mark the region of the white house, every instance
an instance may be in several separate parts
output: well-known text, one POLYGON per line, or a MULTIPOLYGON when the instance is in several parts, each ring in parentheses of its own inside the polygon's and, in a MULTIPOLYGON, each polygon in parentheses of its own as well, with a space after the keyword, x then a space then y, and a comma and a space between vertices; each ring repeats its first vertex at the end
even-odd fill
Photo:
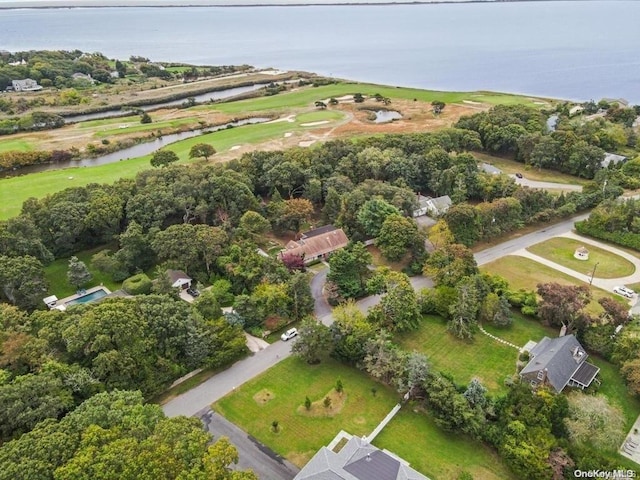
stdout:
POLYGON ((445 213, 452 204, 451 198, 447 195, 435 198, 423 196, 419 194, 418 197, 418 208, 414 210, 412 215, 414 218, 426 215, 436 217, 445 213))
POLYGON ((26 92, 37 91, 42 90, 43 87, 38 84, 35 80, 27 78, 22 80, 12 80, 12 84, 14 91, 19 92, 26 92))

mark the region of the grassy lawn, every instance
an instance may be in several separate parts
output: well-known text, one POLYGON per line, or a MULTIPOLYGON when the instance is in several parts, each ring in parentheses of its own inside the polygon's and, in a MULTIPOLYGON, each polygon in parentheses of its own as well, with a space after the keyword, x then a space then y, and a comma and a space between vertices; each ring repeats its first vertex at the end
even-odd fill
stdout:
POLYGON ((463 470, 469 472, 475 480, 498 480, 515 478, 499 456, 492 450, 479 442, 464 436, 446 432, 439 428, 430 417, 422 413, 412 411, 406 405, 385 428, 373 442, 378 448, 385 448, 407 460, 413 468, 425 474, 433 480, 456 479, 463 470))
POLYGON ((512 312, 513 322, 512 326, 504 328, 494 326, 490 324, 484 324, 483 328, 490 333, 496 336, 512 343, 516 345, 523 346, 530 340, 536 341, 540 340, 543 336, 555 337, 559 334, 557 330, 543 325, 538 321, 529 317, 522 315, 519 311, 513 310, 512 312))
POLYGON ((121 119, 118 127, 99 131, 94 134, 95 137, 110 137, 127 134, 159 130, 163 128, 176 129, 186 125, 191 125, 195 123, 195 119, 191 118, 187 118, 162 121, 145 124, 141 124, 139 118, 130 123, 123 123, 121 119), (123 129, 122 127, 126 125, 123 129))
MULTIPOLYGON (((480 332, 475 333, 473 341, 467 342, 459 339, 450 334, 446 328, 446 323, 441 317, 426 315, 423 320, 418 330, 401 334, 395 337, 396 342, 405 350, 410 351, 414 350, 426 354, 434 369, 452 375, 456 383, 465 385, 473 378, 478 378, 492 394, 507 392, 503 382, 505 378, 515 374, 516 364, 518 353, 514 348, 498 343, 480 332)), ((548 333, 544 327, 527 322, 520 325, 520 321, 516 320, 511 329, 518 332, 522 327, 522 332, 512 334, 513 339, 527 339, 521 345, 531 338, 539 338, 548 333)), ((501 335, 506 339, 508 335, 501 335)))
POLYGON ((598 377, 602 382, 597 392, 604 395, 609 399, 611 403, 620 407, 624 414, 625 420, 625 427, 627 430, 631 428, 637 418, 640 414, 640 399, 629 395, 626 385, 619 372, 617 367, 603 359, 593 356, 589 356, 588 361, 601 368, 598 377))
POLYGON ((319 121, 324 121, 339 120, 345 117, 345 116, 342 112, 333 110, 321 110, 317 111, 313 111, 300 114, 296 116, 296 121, 300 123, 307 123, 319 121))
POLYGON ((298 466, 304 465, 321 446, 326 446, 341 429, 358 436, 370 433, 398 401, 398 396, 393 390, 375 382, 359 371, 331 360, 325 361, 318 365, 310 366, 296 357, 289 357, 214 404, 213 408, 247 432, 298 466), (321 405, 314 405, 310 413, 305 410, 304 402, 307 395, 312 402, 321 401, 332 391, 338 377, 344 384, 343 398, 334 400, 331 409, 326 409, 321 405), (280 429, 278 433, 271 432, 272 420, 278 420, 280 429), (371 388, 377 388, 376 397, 372 395, 371 388))
MULTIPOLYGON (((0 220, 7 219, 18 214, 23 202, 30 197, 39 198, 69 187, 85 186, 90 183, 112 183, 121 178, 132 178, 140 171, 150 168, 149 160, 152 156, 149 155, 128 160, 94 167, 80 167, 49 171, 8 178, 0 179, 0 220)), ((281 136, 286 132, 305 130, 314 127, 302 127, 299 121, 256 124, 223 130, 195 137, 171 144, 165 148, 177 153, 183 163, 191 162, 188 157, 190 148, 197 143, 212 143, 219 152, 229 150, 233 145, 254 144, 281 136)))
POLYGON ((595 277, 608 279, 628 276, 635 272, 635 266, 629 261, 607 250, 572 239, 560 237, 555 237, 527 248, 528 251, 571 269, 577 272, 590 274, 595 271, 595 277), (574 257, 575 250, 584 245, 589 251, 589 260, 579 260, 574 257))
MULTIPOLYGON (((512 289, 516 290, 520 289, 535 290, 538 283, 545 283, 554 282, 566 285, 586 285, 586 283, 556 270, 527 258, 509 255, 493 262, 487 264, 480 267, 481 271, 499 275, 507 279, 512 289)), ((586 311, 591 314, 596 315, 602 312, 602 307, 596 302, 603 297, 610 297, 627 306, 626 301, 617 295, 592 286, 591 288, 593 299, 591 303, 587 306, 586 311)))
MULTIPOLYGON (((50 286, 48 294, 54 294, 59 298, 63 298, 71 295, 76 292, 76 288, 67 282, 68 258, 62 258, 56 260, 44 268, 46 278, 50 286)), ((76 256, 85 263, 93 275, 93 279, 84 287, 87 288, 102 284, 113 292, 121 287, 121 283, 112 282, 111 278, 97 271, 91 267, 91 258, 95 253, 108 248, 113 251, 117 246, 114 245, 110 246, 102 246, 80 252, 76 256)))
POLYGON ((33 142, 24 139, 18 138, 12 138, 0 140, 0 153, 11 151, 18 151, 22 152, 31 151, 35 149, 33 142))
POLYGON ((478 152, 473 152, 474 157, 483 162, 488 163, 498 168, 507 174, 514 174, 518 172, 524 173, 525 177, 530 180, 569 184, 582 185, 586 184, 588 180, 582 179, 563 173, 546 169, 539 170, 525 165, 512 159, 500 157, 478 152))
POLYGON ((366 96, 372 96, 378 93, 384 97, 428 102, 439 100, 448 103, 459 103, 465 100, 493 104, 524 104, 540 107, 530 97, 488 92, 452 92, 432 91, 409 88, 400 88, 362 83, 340 83, 313 88, 307 88, 272 96, 201 107, 228 113, 236 113, 250 111, 258 111, 307 106, 318 100, 360 93, 366 96))

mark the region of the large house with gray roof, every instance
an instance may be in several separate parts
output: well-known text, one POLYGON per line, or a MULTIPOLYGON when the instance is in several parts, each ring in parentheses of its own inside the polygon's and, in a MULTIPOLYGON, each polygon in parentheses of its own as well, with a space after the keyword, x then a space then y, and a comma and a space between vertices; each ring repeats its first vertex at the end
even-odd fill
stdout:
POLYGON ((370 444, 364 439, 354 436, 337 452, 323 446, 296 476, 293 480, 429 480, 428 478, 410 467, 406 462, 385 450, 381 450, 370 444))
POLYGON ((567 386, 584 389, 590 386, 593 381, 599 382, 596 377, 600 369, 586 361, 588 354, 573 334, 555 338, 545 337, 529 350, 530 361, 520 372, 520 377, 535 386, 545 385, 551 387, 558 394, 567 386))

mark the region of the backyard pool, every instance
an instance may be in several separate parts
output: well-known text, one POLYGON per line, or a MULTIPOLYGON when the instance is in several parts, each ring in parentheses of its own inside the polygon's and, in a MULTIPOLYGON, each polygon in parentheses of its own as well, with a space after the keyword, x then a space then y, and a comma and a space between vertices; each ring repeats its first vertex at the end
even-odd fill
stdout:
POLYGON ((76 304, 82 304, 91 302, 104 297, 108 295, 108 292, 104 289, 99 289, 92 292, 78 297, 72 300, 65 302, 65 306, 69 307, 76 304))

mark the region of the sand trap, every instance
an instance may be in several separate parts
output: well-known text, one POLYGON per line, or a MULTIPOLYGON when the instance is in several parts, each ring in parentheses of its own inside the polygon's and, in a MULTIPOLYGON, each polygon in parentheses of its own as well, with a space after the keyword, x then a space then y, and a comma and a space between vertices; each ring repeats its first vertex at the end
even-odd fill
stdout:
POLYGON ((286 122, 284 121, 291 123, 295 122, 296 115, 294 114, 293 114, 286 117, 276 119, 265 123, 271 123, 286 122))
POLYGON ((267 75, 278 75, 288 73, 288 71, 275 69, 270 69, 268 70, 264 70, 259 72, 259 73, 267 75))
POLYGON ((284 133, 284 138, 288 138, 292 136, 292 132, 288 132, 284 133))
POLYGON ((231 151, 240 149, 242 147, 239 145, 235 145, 231 147, 230 148, 229 150, 231 151))
POLYGON ((299 124, 304 127, 305 127, 321 125, 326 124, 331 122, 327 120, 322 120, 324 121, 319 121, 313 122, 299 124))
POLYGON ((484 103, 480 102, 473 101, 467 100, 463 100, 463 103, 468 104, 481 105, 484 103))
POLYGON ((312 145, 317 141, 315 140, 312 140, 308 141, 302 141, 297 144, 301 147, 308 147, 312 145))

